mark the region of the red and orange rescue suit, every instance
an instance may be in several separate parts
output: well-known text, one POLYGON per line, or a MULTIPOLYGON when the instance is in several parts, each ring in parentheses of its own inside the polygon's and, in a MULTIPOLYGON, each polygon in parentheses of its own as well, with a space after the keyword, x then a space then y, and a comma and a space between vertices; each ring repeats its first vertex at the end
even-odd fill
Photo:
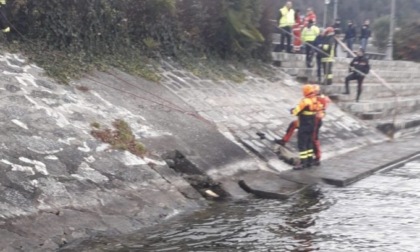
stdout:
MULTIPOLYGON (((319 132, 322 125, 322 120, 325 116, 325 112, 328 105, 331 101, 328 96, 322 95, 318 95, 317 98, 317 106, 316 104, 317 115, 315 119, 313 139, 313 146, 315 157, 315 164, 318 165, 320 164, 321 156, 321 149, 319 137, 319 132)), ((293 135, 295 130, 299 127, 299 119, 298 119, 291 122, 288 127, 286 133, 280 141, 279 144, 284 145, 291 140, 290 139, 293 135)))
POLYGON ((313 148, 315 156, 315 165, 319 165, 320 164, 321 156, 321 149, 319 137, 319 132, 322 125, 322 120, 325 116, 325 112, 328 105, 331 101, 328 96, 323 95, 319 95, 316 97, 317 101, 317 112, 315 120, 315 124, 313 136, 313 148))
POLYGON ((317 113, 317 98, 314 93, 307 93, 303 99, 299 103, 291 112, 294 115, 299 117, 298 145, 300 162, 293 168, 296 170, 302 169, 311 165, 313 157, 313 137, 315 125, 315 121, 317 113))

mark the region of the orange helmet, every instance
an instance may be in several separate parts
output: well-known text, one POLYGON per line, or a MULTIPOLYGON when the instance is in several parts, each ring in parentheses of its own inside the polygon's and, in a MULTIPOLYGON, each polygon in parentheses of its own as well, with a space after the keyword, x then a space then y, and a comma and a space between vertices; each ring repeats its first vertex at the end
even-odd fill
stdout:
POLYGON ((314 95, 314 90, 313 85, 307 84, 302 87, 303 94, 305 97, 309 97, 313 95, 314 95))
POLYGON ((314 93, 316 94, 320 94, 320 86, 316 84, 312 85, 313 87, 314 93))
POLYGON ((324 36, 327 36, 335 34, 333 33, 335 32, 333 27, 327 27, 324 31, 324 36))

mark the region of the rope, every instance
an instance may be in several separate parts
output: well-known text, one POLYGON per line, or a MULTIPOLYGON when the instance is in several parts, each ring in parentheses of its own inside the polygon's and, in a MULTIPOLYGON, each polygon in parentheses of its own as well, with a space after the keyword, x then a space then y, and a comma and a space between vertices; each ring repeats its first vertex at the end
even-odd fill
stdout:
MULTIPOLYGON (((197 111, 187 111, 183 109, 179 106, 171 102, 140 87, 122 79, 115 75, 107 71, 107 73, 111 75, 115 78, 125 83, 142 91, 143 92, 148 94, 162 101, 168 103, 166 104, 149 99, 126 91, 122 89, 116 88, 94 79, 89 76, 85 75, 84 77, 100 85, 113 89, 122 93, 128 94, 135 97, 149 102, 155 104, 168 108, 170 110, 174 111, 191 116, 210 125, 215 126, 212 122, 199 115, 197 111)), ((0 14, 7 22, 13 30, 17 32, 20 37, 25 41, 29 42, 32 45, 36 46, 36 44, 21 33, 4 14, 0 12, 0 14)), ((54 56, 59 56, 65 59, 65 56, 54 52, 43 51, 50 54, 54 56)))
MULTIPOLYGON (((369 71, 379 82, 382 85, 392 92, 393 95, 395 99, 396 104, 395 109, 393 115, 392 123, 395 127, 396 119, 397 121, 397 116, 400 110, 399 107, 399 97, 397 91, 391 86, 378 74, 373 70, 369 71)), ((334 39, 353 57, 355 57, 356 56, 353 51, 348 48, 342 41, 336 38, 334 39)), ((302 41, 305 46, 309 46, 313 49, 319 53, 323 54, 324 56, 328 56, 330 55, 316 47, 311 44, 302 41)), ((294 38, 296 39, 296 38, 300 39, 292 33, 287 31, 280 27, 275 26, 278 28, 283 32, 290 35, 294 38)), ((367 76, 363 72, 359 71, 355 68, 354 71, 363 76, 367 76)), ((394 138, 394 135, 392 135, 391 138, 394 138)))

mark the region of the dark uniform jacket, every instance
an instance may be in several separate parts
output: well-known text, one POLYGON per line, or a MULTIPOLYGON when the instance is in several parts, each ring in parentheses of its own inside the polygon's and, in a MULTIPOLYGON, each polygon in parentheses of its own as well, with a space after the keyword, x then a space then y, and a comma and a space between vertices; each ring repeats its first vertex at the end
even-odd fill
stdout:
POLYGON ((360 39, 364 39, 362 38, 368 39, 371 35, 371 31, 368 25, 363 25, 362 29, 361 30, 360 39))
POLYGON ((345 34, 345 38, 344 38, 345 40, 350 39, 356 38, 356 30, 354 26, 348 26, 348 27, 345 34))
POLYGON ((364 56, 357 56, 359 57, 355 57, 350 64, 351 70, 357 74, 362 75, 358 72, 360 72, 366 75, 367 74, 369 73, 370 69, 369 60, 364 56), (356 71, 352 70, 355 69, 356 71))

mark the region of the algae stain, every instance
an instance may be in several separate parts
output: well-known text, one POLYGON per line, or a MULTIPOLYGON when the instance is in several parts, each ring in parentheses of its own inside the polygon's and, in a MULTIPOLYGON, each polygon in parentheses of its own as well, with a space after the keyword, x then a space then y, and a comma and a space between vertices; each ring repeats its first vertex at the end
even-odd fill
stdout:
POLYGON ((95 123, 91 125, 94 129, 90 132, 94 137, 102 141, 102 142, 110 144, 113 149, 124 150, 128 151, 133 154, 137 156, 144 157, 147 153, 145 146, 139 141, 135 137, 130 126, 123 120, 115 120, 112 124, 114 130, 107 128, 103 129, 99 129, 95 123))

